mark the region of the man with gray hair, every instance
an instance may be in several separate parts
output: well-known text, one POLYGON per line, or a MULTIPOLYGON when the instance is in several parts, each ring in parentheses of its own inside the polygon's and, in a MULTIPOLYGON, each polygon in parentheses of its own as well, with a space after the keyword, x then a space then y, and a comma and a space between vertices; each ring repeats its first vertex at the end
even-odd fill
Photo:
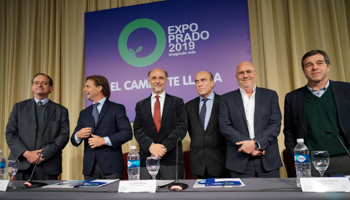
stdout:
POLYGON ((146 168, 146 157, 151 156, 156 156, 161 158, 161 166, 157 177, 163 179, 163 180, 176 178, 176 146, 179 146, 178 151, 179 159, 178 178, 183 178, 183 167, 184 161, 182 151, 182 139, 186 136, 187 128, 187 117, 184 102, 182 99, 165 93, 165 87, 168 77, 167 72, 159 68, 156 68, 148 73, 149 82, 152 88, 152 94, 148 97, 138 102, 135 109, 136 113, 135 119, 133 124, 135 137, 140 146, 140 157, 141 179, 150 179, 151 177, 146 168))

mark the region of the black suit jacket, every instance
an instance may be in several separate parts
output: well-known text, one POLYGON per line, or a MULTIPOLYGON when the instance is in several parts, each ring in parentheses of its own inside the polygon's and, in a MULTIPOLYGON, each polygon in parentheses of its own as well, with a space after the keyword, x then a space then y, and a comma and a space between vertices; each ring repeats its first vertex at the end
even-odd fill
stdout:
POLYGON ((176 148, 177 142, 179 146, 178 150, 179 160, 179 165, 184 163, 183 159, 182 146, 181 140, 186 136, 187 128, 187 117, 185 108, 184 103, 182 99, 168 94, 166 94, 163 108, 161 122, 161 126, 158 134, 157 133, 152 114, 151 107, 151 96, 145 99, 138 102, 135 109, 136 110, 136 114, 133 126, 134 128, 134 134, 136 139, 140 146, 140 163, 141 167, 145 167, 146 157, 151 155, 149 151, 149 148, 152 143, 156 143, 163 144, 167 148, 167 152, 161 160, 161 165, 174 166, 176 163, 176 148), (178 138, 182 139, 178 142, 176 141, 178 138))
POLYGON ((95 127, 94 119, 92 115, 93 105, 90 106, 80 112, 80 114, 77 125, 74 132, 71 137, 71 141, 74 146, 78 146, 82 143, 76 144, 75 135, 81 128, 92 127, 92 133, 101 137, 109 137, 112 144, 112 146, 105 145, 92 149, 88 143, 88 138, 84 140, 84 150, 83 173, 85 175, 90 175, 96 160, 103 173, 107 174, 124 172, 124 164, 121 145, 132 139, 132 129, 129 120, 126 115, 125 107, 123 105, 112 102, 106 99, 99 115, 97 124, 95 127))
MULTIPOLYGON (((304 111, 306 99, 307 92, 308 90, 306 84, 305 86, 291 92, 287 94, 285 98, 284 117, 284 124, 285 144, 289 157, 294 161, 294 155, 293 150, 297 143, 297 138, 304 138, 304 141, 306 141, 307 135, 307 129, 304 111)), ((332 88, 333 96, 337 110, 337 115, 340 132, 346 137, 344 138, 347 142, 349 146, 350 143, 350 83, 330 81, 330 85, 332 88)), ((319 134, 325 134, 324 132, 319 134)))
MULTIPOLYGON (((280 168, 282 164, 280 157, 277 138, 280 132, 281 120, 281 114, 279 106, 278 97, 276 92, 268 89, 256 87, 254 122, 254 128, 255 136, 254 140, 258 141, 262 149, 266 151, 265 155, 261 157, 262 163, 265 170, 268 171, 274 170, 280 168)), ((245 140, 251 140, 249 135, 242 97, 239 89, 222 95, 220 100, 219 115, 220 130, 227 140, 227 145, 226 168, 232 171, 240 173, 245 171, 248 163, 249 155, 243 152, 238 152, 239 147, 234 143, 245 140)))
MULTIPOLYGON (((36 126, 35 103, 34 99, 30 99, 14 104, 6 129, 6 140, 11 152, 8 159, 18 159, 20 163, 19 166, 19 170, 25 170, 29 168, 31 164, 27 160, 22 154, 27 150, 31 151, 35 150, 36 132, 37 127, 36 126)), ((62 171, 62 150, 66 145, 69 139, 69 123, 68 110, 63 106, 50 101, 44 106, 47 106, 45 113, 45 123, 42 138, 43 149, 45 149, 42 153, 46 160, 42 164, 45 171, 46 175, 59 175, 62 171)))
POLYGON ((200 96, 186 103, 186 107, 188 119, 188 128, 189 134, 191 138, 190 151, 190 158, 191 170, 193 174, 200 176, 204 175, 206 167, 210 175, 218 177, 222 176, 225 168, 226 148, 226 140, 220 132, 219 127, 219 106, 220 96, 215 93, 214 100, 212 110, 209 121, 207 127, 205 131, 199 115, 200 109, 199 110, 200 100, 200 96))

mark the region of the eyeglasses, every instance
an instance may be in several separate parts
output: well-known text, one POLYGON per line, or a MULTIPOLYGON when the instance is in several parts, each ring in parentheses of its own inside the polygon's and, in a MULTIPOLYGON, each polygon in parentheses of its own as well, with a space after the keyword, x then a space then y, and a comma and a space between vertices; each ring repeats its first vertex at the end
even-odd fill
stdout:
POLYGON ((243 76, 245 73, 249 76, 253 74, 253 72, 256 72, 252 70, 247 70, 245 71, 241 71, 236 74, 239 76, 243 76))

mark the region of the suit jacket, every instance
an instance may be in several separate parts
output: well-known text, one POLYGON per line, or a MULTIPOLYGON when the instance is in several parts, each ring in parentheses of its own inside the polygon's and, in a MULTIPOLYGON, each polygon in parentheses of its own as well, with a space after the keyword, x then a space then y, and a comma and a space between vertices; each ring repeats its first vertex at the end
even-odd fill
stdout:
POLYGON ((96 160, 102 172, 106 174, 117 173, 123 172, 124 168, 124 164, 121 145, 132 139, 132 129, 129 120, 126 115, 125 107, 123 105, 112 102, 106 99, 99 115, 96 127, 92 114, 93 104, 81 111, 79 117, 77 125, 71 137, 71 142, 74 146, 78 146, 82 143, 76 144, 75 135, 81 128, 92 127, 92 133, 101 137, 109 137, 109 138, 113 146, 104 145, 93 149, 88 145, 88 138, 84 139, 84 148, 83 171, 83 175, 90 175, 92 171, 95 161, 96 160))
MULTIPOLYGON (((305 115, 304 111, 307 93, 308 89, 306 85, 305 86, 291 92, 287 94, 285 98, 284 117, 284 124, 285 144, 289 157, 294 161, 294 154, 293 152, 297 142, 296 143, 297 138, 304 138, 304 141, 306 141, 307 135, 307 129, 305 115)), ((350 145, 350 83, 330 81, 330 85, 332 88, 333 96, 337 110, 337 115, 339 127, 341 134, 346 137, 344 138, 350 145)))
MULTIPOLYGON (((281 119, 281 114, 279 106, 278 97, 276 92, 268 89, 256 87, 255 102, 254 125, 254 130, 255 136, 254 140, 258 141, 262 149, 266 151, 265 155, 261 157, 263 168, 267 171, 275 170, 282 166, 278 146, 278 141, 277 137, 280 133, 281 119)), ((240 91, 236 90, 225 94, 220 98, 219 116, 220 130, 227 140, 227 145, 226 168, 232 171, 240 173, 245 171, 248 163, 249 155, 243 152, 238 152, 239 147, 234 143, 245 140, 251 140, 249 135, 243 103, 240 91)))
POLYGON ((225 168, 226 146, 226 140, 220 132, 219 127, 219 107, 220 95, 215 94, 212 111, 210 117, 206 130, 205 131, 199 115, 200 109, 199 111, 200 98, 198 97, 186 103, 186 107, 188 119, 188 128, 189 134, 191 138, 190 151, 190 161, 191 169, 192 173, 199 176, 204 175, 206 167, 210 175, 218 177, 222 176, 225 168))
MULTIPOLYGON (((8 159, 19 159, 19 170, 27 170, 31 165, 22 154, 27 150, 31 151, 34 150, 38 150, 35 147, 37 123, 36 124, 35 105, 35 99, 30 99, 14 104, 6 129, 6 141, 11 151, 8 159)), ((45 171, 46 175, 59 175, 62 171, 62 150, 66 145, 69 139, 69 123, 68 110, 63 106, 53 102, 51 100, 44 106, 47 106, 45 113, 45 123, 42 136, 42 142, 44 150, 42 153, 45 159, 45 160, 42 164, 45 171)))
POLYGON ((178 163, 183 165, 182 140, 186 135, 187 129, 187 117, 185 108, 184 103, 182 99, 168 94, 166 94, 162 114, 161 122, 161 126, 158 133, 157 133, 152 114, 151 107, 151 96, 145 99, 138 102, 135 109, 136 110, 136 114, 133 126, 134 128, 134 134, 136 139, 140 146, 140 163, 141 167, 145 167, 146 157, 151 155, 149 151, 149 148, 152 143, 156 143, 163 144, 167 148, 167 152, 161 160, 161 165, 174 166, 176 163, 176 145, 179 145, 178 151, 179 159, 178 163), (177 141, 179 137, 181 140, 177 141))

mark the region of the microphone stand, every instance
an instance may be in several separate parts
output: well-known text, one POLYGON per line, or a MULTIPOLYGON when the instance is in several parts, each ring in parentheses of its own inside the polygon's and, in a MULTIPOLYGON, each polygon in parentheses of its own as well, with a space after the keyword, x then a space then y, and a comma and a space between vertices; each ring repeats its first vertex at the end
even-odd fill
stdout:
POLYGON ((176 178, 174 182, 174 183, 169 184, 168 187, 170 191, 180 191, 184 190, 188 188, 188 185, 184 183, 180 183, 178 179, 178 152, 179 140, 181 143, 181 139, 179 138, 177 138, 176 155, 176 178))
POLYGON ((347 149, 339 137, 334 133, 328 130, 323 131, 327 134, 331 134, 335 136, 338 140, 342 146, 343 148, 346 152, 349 157, 350 157, 350 155, 347 149))
POLYGON ((22 189, 26 189, 40 187, 47 185, 47 183, 39 182, 33 182, 32 180, 34 173, 34 172, 39 161, 42 153, 43 151, 43 147, 38 158, 35 164, 30 177, 27 182, 25 182, 23 187, 22 188, 22 189))

